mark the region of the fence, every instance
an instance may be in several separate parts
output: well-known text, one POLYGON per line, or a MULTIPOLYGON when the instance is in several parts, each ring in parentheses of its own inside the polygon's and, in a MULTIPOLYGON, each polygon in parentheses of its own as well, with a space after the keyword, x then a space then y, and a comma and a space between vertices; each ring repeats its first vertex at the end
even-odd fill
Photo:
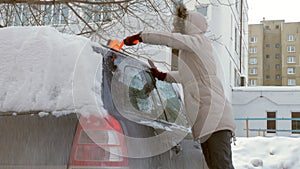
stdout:
POLYGON ((245 121, 245 126, 244 130, 246 130, 246 137, 249 137, 249 131, 257 131, 259 136, 260 136, 262 131, 264 137, 266 134, 266 132, 295 132, 300 133, 300 127, 299 125, 299 129, 295 130, 283 129, 277 129, 259 128, 250 128, 249 125, 249 121, 265 121, 272 120, 279 121, 283 120, 296 121, 300 121, 300 118, 251 118, 245 117, 247 118, 235 118, 236 121, 245 121))

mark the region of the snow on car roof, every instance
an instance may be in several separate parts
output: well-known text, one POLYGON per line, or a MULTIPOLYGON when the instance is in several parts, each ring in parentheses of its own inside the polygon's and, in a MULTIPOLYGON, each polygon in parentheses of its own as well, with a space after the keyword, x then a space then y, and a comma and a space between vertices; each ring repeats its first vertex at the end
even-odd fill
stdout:
POLYGON ((83 115, 96 114, 106 115, 106 111, 103 107, 103 103, 101 99, 102 61, 102 56, 92 51, 92 45, 96 45, 87 38, 60 33, 56 29, 49 27, 9 27, 0 29, 0 108, 0 112, 27 112, 31 111, 50 112, 56 115, 66 114, 75 112, 83 115))

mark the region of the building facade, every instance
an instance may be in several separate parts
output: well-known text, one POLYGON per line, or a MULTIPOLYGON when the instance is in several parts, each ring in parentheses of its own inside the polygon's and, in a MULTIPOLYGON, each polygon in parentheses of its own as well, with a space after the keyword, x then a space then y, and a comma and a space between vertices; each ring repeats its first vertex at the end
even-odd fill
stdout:
POLYGON ((239 87, 233 89, 233 98, 232 100, 233 110, 236 120, 236 135, 240 137, 249 136, 287 136, 300 137, 300 87, 298 86, 289 87, 277 86, 259 86, 255 87, 239 87))
POLYGON ((248 86, 293 86, 300 85, 299 52, 300 44, 299 40, 300 36, 299 32, 300 30, 300 22, 291 23, 287 23, 283 20, 264 20, 259 24, 253 24, 249 25, 249 43, 248 82, 248 86))
POLYGON ((189 10, 195 10, 202 13, 206 18, 208 22, 209 27, 206 35, 211 39, 216 53, 219 57, 219 60, 222 66, 225 79, 224 80, 224 88, 227 95, 231 98, 232 92, 232 88, 235 86, 244 86, 246 82, 246 76, 248 72, 248 35, 247 37, 248 29, 248 5, 247 0, 183 0, 189 10))

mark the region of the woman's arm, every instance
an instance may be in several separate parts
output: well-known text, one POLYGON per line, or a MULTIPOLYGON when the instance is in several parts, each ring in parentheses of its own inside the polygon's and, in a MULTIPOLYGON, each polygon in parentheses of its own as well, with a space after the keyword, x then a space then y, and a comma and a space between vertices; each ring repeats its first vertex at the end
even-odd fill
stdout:
POLYGON ((163 80, 171 83, 180 83, 180 79, 179 72, 177 71, 169 71, 171 72, 167 72, 166 78, 163 80))
POLYGON ((157 45, 162 45, 177 49, 181 50, 185 50, 192 51, 193 47, 199 45, 199 39, 195 36, 190 35, 186 35, 179 33, 164 32, 156 31, 143 31, 140 36, 144 44, 145 43, 157 45))

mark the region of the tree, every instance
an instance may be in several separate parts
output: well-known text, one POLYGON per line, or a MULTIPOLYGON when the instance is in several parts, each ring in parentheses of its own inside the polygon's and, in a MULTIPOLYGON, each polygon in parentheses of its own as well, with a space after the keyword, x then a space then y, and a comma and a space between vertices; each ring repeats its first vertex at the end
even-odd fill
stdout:
POLYGON ((37 26, 50 25, 62 32, 79 35, 83 35, 97 41, 106 41, 111 38, 121 36, 141 30, 146 26, 158 29, 170 29, 170 16, 174 10, 173 5, 175 0, 0 0, 0 23, 1 27, 16 26, 37 26))
MULTIPOLYGON (((184 0, 0 0, 0 28, 11 26, 40 26, 49 25, 64 33, 79 35, 87 37, 94 41, 105 44, 110 39, 121 39, 129 35, 136 33, 145 29, 151 29, 172 31, 173 15, 175 11, 175 5, 183 1, 184 0)), ((138 52, 138 57, 159 55, 166 56, 159 50, 134 50, 137 48, 132 48, 137 55, 138 52)), ((194 0, 200 6, 208 3, 213 6, 222 5, 220 0, 194 0)), ((159 62, 166 62, 164 61, 156 61, 159 62)))

